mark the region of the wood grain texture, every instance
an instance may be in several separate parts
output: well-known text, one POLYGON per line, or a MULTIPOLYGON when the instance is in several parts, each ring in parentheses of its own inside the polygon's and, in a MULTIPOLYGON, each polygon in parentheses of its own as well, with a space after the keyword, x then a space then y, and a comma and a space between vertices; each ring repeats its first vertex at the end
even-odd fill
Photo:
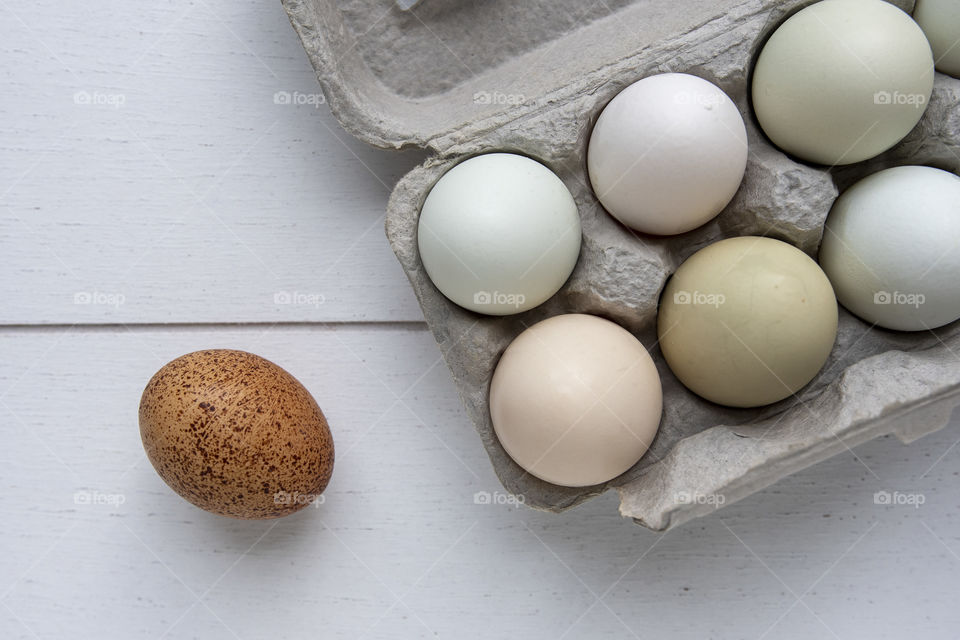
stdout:
POLYGON ((165 328, 0 330, 0 412, 6 438, 0 454, 3 545, 0 623, 5 638, 61 637, 190 638, 491 638, 496 637, 573 638, 630 637, 625 625, 642 637, 701 638, 799 638, 825 637, 860 638, 953 638, 960 619, 955 603, 960 546, 958 424, 907 447, 888 437, 857 449, 856 454, 881 476, 878 481, 850 454, 838 456, 724 510, 660 536, 618 517, 616 496, 609 494, 559 516, 508 504, 461 407, 430 334, 418 327, 165 328), (139 392, 158 366, 178 354, 211 345, 256 351, 287 368, 314 394, 328 417, 338 448, 338 463, 322 504, 274 522, 240 522, 202 512, 169 491, 144 458, 136 423, 139 392), (876 505, 876 491, 923 497, 923 505, 876 505), (489 493, 491 505, 475 503, 489 493))
POLYGON ((908 447, 884 438, 804 471, 738 504, 659 536, 618 517, 616 495, 605 495, 559 516, 534 512, 503 494, 431 338, 421 316, 380 230, 388 185, 418 158, 368 150, 340 133, 323 108, 273 104, 275 91, 314 93, 312 74, 278 3, 214 0, 151 3, 0 3, 0 47, 5 91, 0 96, 0 266, 0 473, 0 638, 395 638, 789 638, 954 639, 960 620, 955 603, 960 565, 959 422, 908 447), (337 444, 337 464, 323 503, 276 522, 241 522, 204 513, 173 494, 146 461, 137 427, 137 407, 143 387, 158 368, 178 355, 203 348, 247 349, 280 364, 300 380, 323 407, 337 444), (876 492, 922 504, 875 504, 876 492), (272 296, 283 292, 302 294, 283 305, 272 296), (101 104, 75 104, 78 90, 101 104), (75 293, 103 294, 75 305, 75 293))
POLYGON ((382 232, 386 201, 394 181, 422 158, 420 153, 388 154, 366 147, 341 131, 328 111, 301 46, 279 5, 250 2, 86 3, 69 8, 50 0, 16 7, 0 5, 0 54, 3 58, 5 90, 0 105, 0 247, 4 271, 0 323, 262 322, 419 320, 423 317, 382 232))

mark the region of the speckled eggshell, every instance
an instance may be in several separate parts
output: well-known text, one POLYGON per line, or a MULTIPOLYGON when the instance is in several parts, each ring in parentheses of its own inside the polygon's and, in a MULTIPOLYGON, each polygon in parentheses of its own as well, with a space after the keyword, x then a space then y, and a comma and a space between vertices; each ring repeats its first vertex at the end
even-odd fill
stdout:
POLYGON ((161 368, 148 383, 142 395, 139 411, 139 423, 144 449, 157 472, 174 491, 196 506, 216 514, 245 519, 261 519, 285 516, 306 506, 326 488, 334 465, 334 446, 330 430, 321 409, 303 385, 285 370, 258 355, 236 350, 204 350, 181 356, 161 368))

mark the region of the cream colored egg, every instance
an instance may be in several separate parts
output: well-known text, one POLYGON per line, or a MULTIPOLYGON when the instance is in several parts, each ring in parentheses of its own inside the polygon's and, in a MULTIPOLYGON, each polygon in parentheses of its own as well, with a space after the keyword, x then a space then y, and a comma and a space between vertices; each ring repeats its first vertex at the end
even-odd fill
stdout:
POLYGON ((797 392, 819 372, 831 350, 837 334, 838 308, 831 284, 814 260, 791 245, 764 237, 741 237, 724 240, 701 249, 682 264, 667 284, 662 298, 658 318, 659 347, 672 371, 687 388, 710 401, 734 407, 757 407, 779 401, 797 392))
POLYGON ((752 98, 756 116, 763 130, 779 148, 804 160, 825 165, 851 164, 876 156, 902 140, 921 119, 931 95, 933 83, 933 59, 929 44, 920 27, 902 10, 883 0, 822 0, 796 13, 774 32, 761 51, 753 73, 752 98))
POLYGON ((519 465, 534 476, 555 484, 567 486, 590 486, 608 481, 627 471, 644 455, 656 434, 661 416, 662 394, 658 372, 645 347, 630 333, 613 322, 591 315, 569 314, 553 317, 531 326, 512 342, 501 357, 492 379, 489 400, 493 425, 502 446, 519 465))

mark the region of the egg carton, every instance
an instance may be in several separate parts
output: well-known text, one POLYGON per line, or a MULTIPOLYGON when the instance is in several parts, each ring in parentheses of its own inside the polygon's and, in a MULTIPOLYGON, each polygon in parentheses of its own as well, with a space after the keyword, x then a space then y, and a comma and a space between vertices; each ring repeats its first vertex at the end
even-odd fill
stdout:
MULTIPOLYGON (((620 513, 649 528, 661 531, 736 501, 794 472, 883 434, 895 434, 905 443, 945 426, 960 398, 960 322, 932 332, 902 333, 876 329, 841 309, 838 339, 821 373, 794 397, 761 409, 733 409, 712 404, 690 393, 672 374, 655 344, 658 298, 669 276, 687 257, 710 243, 732 236, 764 235, 789 242, 815 258, 825 219, 838 193, 863 176, 892 165, 923 164, 960 171, 960 81, 938 73, 927 113, 913 132, 896 147, 872 161, 830 170, 796 161, 773 146, 760 131, 750 108, 749 73, 764 40, 787 16, 811 2, 770 0, 609 0, 595 5, 574 0, 487 1, 423 0, 409 11, 388 0, 283 0, 308 53, 333 113, 348 132, 382 148, 421 147, 434 153, 397 183, 389 202, 385 232, 410 282, 503 487, 537 508, 559 512, 612 488, 620 492, 620 513), (647 454, 631 470, 603 485, 574 489, 549 484, 524 472, 506 453, 495 436, 488 407, 489 384, 498 359, 509 343, 528 326, 553 315, 574 312, 594 314, 620 323, 650 348, 663 382, 664 412, 659 432, 647 454), (580 259, 568 282, 551 300, 516 316, 490 317, 469 312, 448 301, 430 282, 417 253, 417 220, 425 196, 445 171, 470 156, 491 151, 509 151, 531 156, 551 168, 571 190, 581 214, 583 239, 580 259), (744 116, 751 150, 744 180, 735 198, 715 220, 687 234, 663 238, 642 236, 617 223, 600 205, 588 185, 585 157, 591 128, 605 104, 631 82, 662 72, 685 72, 708 79, 729 94, 744 116)), ((910 13, 913 2, 893 2, 910 13)))

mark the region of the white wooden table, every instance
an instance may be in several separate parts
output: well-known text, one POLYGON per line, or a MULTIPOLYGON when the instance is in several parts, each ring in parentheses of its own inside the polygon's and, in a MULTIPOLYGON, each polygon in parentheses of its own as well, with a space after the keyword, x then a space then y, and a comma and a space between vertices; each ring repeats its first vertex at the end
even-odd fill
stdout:
POLYGON ((389 189, 421 156, 372 150, 344 135, 323 104, 304 54, 278 2, 210 0, 151 2, 0 2, 3 92, 0 96, 0 425, 0 606, 1 638, 649 638, 957 638, 960 634, 960 531, 960 423, 907 447, 890 438, 876 441, 796 476, 748 499, 662 536, 619 518, 616 497, 608 494, 560 516, 473 500, 476 492, 501 492, 407 284, 383 236, 382 217, 389 189), (325 503, 277 522, 240 522, 205 514, 170 492, 143 456, 135 417, 141 389, 157 367, 180 354, 209 346, 252 350, 288 368, 314 393, 331 422, 339 453, 325 503), (918 505, 875 505, 877 491, 898 492, 918 505))

